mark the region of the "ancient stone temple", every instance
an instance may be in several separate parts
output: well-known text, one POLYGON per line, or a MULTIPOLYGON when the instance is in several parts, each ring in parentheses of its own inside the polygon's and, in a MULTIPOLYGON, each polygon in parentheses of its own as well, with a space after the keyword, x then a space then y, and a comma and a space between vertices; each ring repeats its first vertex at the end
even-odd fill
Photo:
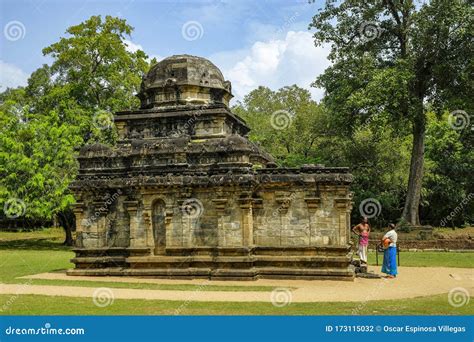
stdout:
POLYGON ((188 55, 175 55, 157 63, 144 78, 138 97, 141 102, 141 109, 116 113, 114 121, 119 135, 118 144, 113 147, 100 144, 88 145, 81 149, 79 157, 80 172, 72 187, 77 199, 75 210, 77 229, 75 268, 69 271, 69 275, 110 275, 225 279, 290 278, 313 279, 353 279, 352 256, 349 241, 351 198, 349 187, 352 177, 348 169, 310 165, 299 168, 278 168, 270 155, 246 138, 249 130, 245 122, 230 111, 231 85, 216 66, 206 59, 188 55))

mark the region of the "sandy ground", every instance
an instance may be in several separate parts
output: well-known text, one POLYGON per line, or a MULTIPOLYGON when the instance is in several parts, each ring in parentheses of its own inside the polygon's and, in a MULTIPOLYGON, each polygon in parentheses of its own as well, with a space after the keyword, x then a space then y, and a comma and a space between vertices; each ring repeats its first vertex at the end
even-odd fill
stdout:
MULTIPOLYGON (((425 296, 446 293, 455 288, 462 288, 466 290, 474 297, 474 269, 456 268, 399 267, 399 276, 395 279, 370 279, 356 278, 354 282, 313 280, 314 281, 294 280, 274 280, 262 279, 254 281, 242 281, 173 280, 111 277, 104 277, 68 276, 63 273, 46 273, 23 277, 26 284, 28 278, 37 279, 85 280, 111 282, 135 282, 165 284, 191 284, 200 285, 197 290, 187 291, 136 289, 110 288, 115 299, 147 299, 189 301, 204 301, 267 302, 274 300, 276 296, 291 296, 291 302, 338 302, 347 301, 360 302, 370 300, 411 298, 419 296, 425 296), (206 285, 211 285, 259 286, 270 286, 280 289, 272 291, 206 291, 206 285)), ((95 287, 88 287, 12 284, 0 284, 0 294, 33 294, 53 296, 88 297, 94 297, 95 287)), ((379 268, 372 267, 370 270, 378 272, 379 268)))

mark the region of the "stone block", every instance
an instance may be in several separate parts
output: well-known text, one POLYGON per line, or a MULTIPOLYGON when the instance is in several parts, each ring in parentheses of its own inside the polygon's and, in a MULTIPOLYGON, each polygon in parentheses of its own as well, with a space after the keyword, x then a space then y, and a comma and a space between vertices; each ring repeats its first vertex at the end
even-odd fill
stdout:
POLYGON ((282 236, 281 242, 281 246, 309 246, 309 238, 301 237, 287 237, 283 238, 282 236))
POLYGON ((256 237, 256 244, 262 246, 268 246, 270 247, 275 246, 280 246, 280 237, 272 237, 266 236, 256 237))

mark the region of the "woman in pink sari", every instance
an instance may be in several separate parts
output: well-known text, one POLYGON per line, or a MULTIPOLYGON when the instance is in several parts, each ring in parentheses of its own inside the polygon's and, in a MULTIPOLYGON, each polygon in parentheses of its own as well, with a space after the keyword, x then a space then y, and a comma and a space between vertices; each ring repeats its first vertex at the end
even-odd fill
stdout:
POLYGON ((362 265, 363 264, 367 264, 367 252, 369 240, 370 228, 370 224, 368 223, 368 219, 367 217, 363 217, 361 223, 360 223, 352 228, 352 231, 359 237, 358 250, 358 254, 362 265))

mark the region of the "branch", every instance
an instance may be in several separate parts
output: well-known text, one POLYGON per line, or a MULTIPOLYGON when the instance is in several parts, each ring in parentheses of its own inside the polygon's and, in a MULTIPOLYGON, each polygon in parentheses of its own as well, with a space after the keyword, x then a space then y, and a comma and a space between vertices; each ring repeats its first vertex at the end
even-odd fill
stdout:
POLYGON ((398 38, 400 44, 400 48, 402 57, 403 59, 406 55, 406 42, 405 31, 406 19, 405 15, 408 16, 408 13, 402 12, 404 13, 403 22, 402 24, 402 20, 401 20, 395 5, 392 0, 384 0, 384 2, 388 7, 389 10, 392 15, 392 16, 397 24, 397 29, 395 33, 394 31, 395 34, 398 38))
POLYGON ((389 7, 389 11, 390 11, 393 17, 397 23, 400 28, 401 24, 401 21, 395 6, 392 0, 384 0, 384 3, 389 7))

